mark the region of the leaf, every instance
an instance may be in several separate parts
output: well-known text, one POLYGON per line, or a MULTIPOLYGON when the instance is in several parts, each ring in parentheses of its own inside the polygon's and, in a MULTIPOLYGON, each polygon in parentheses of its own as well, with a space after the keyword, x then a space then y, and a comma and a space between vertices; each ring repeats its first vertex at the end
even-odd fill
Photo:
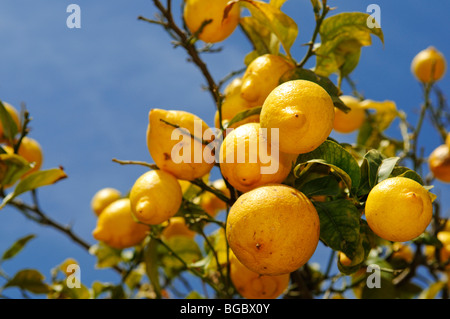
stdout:
POLYGON ((315 51, 317 57, 315 70, 319 75, 328 76, 335 72, 340 71, 342 76, 346 76, 355 68, 359 61, 359 57, 362 46, 368 46, 372 44, 371 35, 378 36, 384 44, 384 37, 381 28, 370 28, 367 24, 367 19, 370 15, 366 13, 354 12, 344 12, 323 20, 319 32, 322 41, 315 51))
POLYGON ((32 269, 24 269, 16 273, 13 278, 8 281, 3 288, 14 287, 18 287, 22 289, 26 290, 35 294, 47 294, 50 290, 49 286, 44 282, 44 277, 39 271, 32 269))
POLYGON ((392 171, 390 177, 404 177, 409 178, 417 182, 422 185, 424 185, 424 183, 420 175, 407 167, 400 166, 396 166, 392 171))
POLYGON ((250 11, 251 15, 263 25, 267 26, 270 31, 276 35, 282 46, 286 54, 290 57, 290 49, 298 36, 298 27, 294 20, 280 10, 280 9, 262 1, 250 0, 232 0, 226 5, 224 16, 225 18, 232 6, 238 3, 245 7, 250 11))
POLYGON ((276 37, 272 37, 272 33, 268 28, 253 17, 242 17, 240 20, 240 24, 242 29, 253 45, 255 50, 254 51, 256 57, 262 55, 270 53, 273 54, 278 54, 279 52, 280 43, 276 37))
POLYGON ((144 259, 146 267, 146 273, 149 279, 158 298, 162 297, 161 296, 161 288, 159 276, 158 265, 158 247, 159 243, 153 237, 149 242, 145 248, 144 253, 144 259))
POLYGON ((344 252, 351 260, 355 256, 360 238, 360 213, 352 203, 349 200, 341 199, 327 202, 315 202, 314 204, 319 215, 320 223, 320 238, 326 245, 335 250, 344 252))
POLYGON ((14 198, 23 193, 45 186, 53 184, 57 182, 62 179, 67 178, 67 176, 62 168, 56 168, 52 169, 46 170, 41 170, 31 173, 18 183, 13 192, 9 193, 4 199, 0 207, 1 209, 9 202, 14 198))
POLYGON ((381 164, 378 169, 377 176, 377 183, 378 183, 390 177, 391 174, 397 163, 400 159, 399 157, 390 157, 392 158, 383 159, 381 164))
POLYGON ((95 266, 98 269, 108 268, 116 266, 121 260, 121 250, 118 250, 111 247, 102 242, 98 242, 100 243, 94 245, 89 248, 89 253, 97 257, 97 262, 95 266))
POLYGON ((5 105, 0 100, 0 120, 3 130, 3 134, 6 139, 12 143, 13 139, 18 132, 18 128, 15 122, 5 107, 5 105))
POLYGON ((377 130, 381 132, 388 128, 394 119, 398 117, 399 113, 397 109, 395 101, 386 100, 380 102, 367 99, 360 103, 361 108, 369 110, 375 110, 376 112, 373 117, 377 130))
POLYGON ((4 252, 1 258, 0 262, 10 259, 17 255, 25 246, 30 240, 36 237, 34 234, 32 234, 21 238, 14 243, 11 247, 4 252))
POLYGON ((302 169, 305 164, 310 164, 317 163, 329 166, 344 182, 349 189, 350 190, 356 190, 360 182, 360 168, 357 162, 353 156, 339 144, 331 140, 327 140, 313 151, 305 154, 300 154, 297 159, 297 164, 294 169, 294 173, 296 177, 300 176, 302 169))
POLYGON ((281 9, 282 5, 288 0, 270 0, 270 5, 277 9, 281 9))
POLYGON ((255 107, 250 109, 242 111, 238 113, 228 122, 227 127, 229 127, 236 123, 237 123, 251 116, 255 115, 259 115, 261 112, 262 107, 255 107))
POLYGON ((323 195, 332 196, 339 195, 340 192, 339 183, 334 176, 326 176, 314 179, 306 183, 300 187, 298 189, 308 197, 323 195))
POLYGON ((335 106, 345 112, 349 112, 350 108, 346 106, 343 102, 339 97, 341 93, 334 83, 327 77, 321 76, 310 70, 302 68, 297 67, 289 71, 282 76, 280 80, 280 84, 292 80, 305 80, 313 82, 319 85, 326 90, 331 97, 335 106))
POLYGON ((439 282, 432 283, 429 287, 422 291, 418 297, 418 299, 435 299, 439 292, 441 292, 443 288, 445 288, 446 283, 441 281, 437 281, 439 282))
POLYGON ((31 169, 33 165, 29 163, 21 156, 16 154, 12 154, 2 153, 0 156, 0 182, 3 186, 12 185, 18 180, 19 180, 21 176, 31 169))

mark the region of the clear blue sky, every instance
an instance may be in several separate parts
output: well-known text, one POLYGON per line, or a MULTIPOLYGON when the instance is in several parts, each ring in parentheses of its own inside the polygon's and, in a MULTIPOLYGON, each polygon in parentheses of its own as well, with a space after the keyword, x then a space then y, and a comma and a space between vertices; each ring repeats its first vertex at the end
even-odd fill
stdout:
MULTIPOLYGON (((112 162, 112 158, 151 161, 146 145, 145 136, 149 111, 152 107, 185 110, 196 114, 213 126, 214 108, 210 95, 201 88, 205 81, 195 66, 186 62, 186 53, 181 49, 173 49, 168 36, 161 28, 136 20, 139 15, 151 18, 154 13, 151 0, 121 1, 80 0, 76 1, 0 1, 0 99, 19 107, 23 101, 33 117, 31 135, 41 143, 45 156, 43 168, 63 166, 69 178, 55 185, 38 191, 42 209, 60 223, 73 225, 74 231, 89 242, 94 243, 91 233, 97 220, 90 209, 90 200, 96 191, 104 187, 114 187, 126 193, 144 169, 140 167, 121 166, 112 162), (81 7, 81 29, 70 29, 66 27, 67 5, 75 3, 81 7)), ((366 97, 375 100, 395 100, 398 108, 406 111, 410 123, 415 123, 421 103, 421 89, 409 70, 411 59, 421 50, 432 44, 450 59, 449 26, 447 16, 450 11, 450 1, 394 1, 330 0, 329 5, 338 7, 335 12, 354 11, 365 12, 368 5, 374 2, 381 7, 381 24, 385 38, 384 49, 378 38, 373 38, 373 46, 364 48, 360 63, 352 77, 366 97)), ((32 233, 38 235, 19 256, 2 266, 11 275, 21 268, 37 268, 48 278, 51 269, 68 257, 76 258, 81 265, 83 283, 89 286, 95 280, 118 282, 117 274, 108 270, 94 270, 95 258, 54 230, 37 225, 11 209, 0 210, 0 253, 21 236, 32 233)), ((215 79, 219 80, 232 70, 242 69, 244 56, 252 49, 239 30, 223 43, 223 52, 204 56, 215 79)), ((314 24, 310 1, 289 0, 283 8, 299 25, 299 38, 293 49, 293 56, 300 60, 306 50, 302 45, 310 40, 314 24)), ((428 120, 420 139, 426 154, 440 144, 438 135, 431 131, 428 120)), ((443 212, 449 217, 450 203, 448 199, 449 186, 436 182, 436 192, 444 197, 443 212)), ((450 74, 438 84, 446 93, 450 94, 450 74)), ((341 141, 354 141, 354 136, 332 135, 341 141)), ((320 261, 324 257, 320 249, 313 258, 320 261)), ((395 122, 391 134, 399 134, 395 122)))

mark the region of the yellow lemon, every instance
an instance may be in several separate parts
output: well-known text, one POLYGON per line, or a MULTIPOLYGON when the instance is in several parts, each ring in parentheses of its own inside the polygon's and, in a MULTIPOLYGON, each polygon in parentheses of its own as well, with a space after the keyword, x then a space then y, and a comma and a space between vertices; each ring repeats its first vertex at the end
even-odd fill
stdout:
POLYGON ((147 130, 147 146, 152 157, 157 166, 162 170, 169 172, 179 179, 186 180, 191 180, 202 177, 210 172, 214 164, 214 156, 211 149, 201 141, 204 140, 208 142, 212 142, 213 132, 205 139, 203 139, 209 128, 205 122, 195 115, 191 113, 183 111, 168 111, 160 109, 152 109, 149 113, 149 124, 147 130))
POLYGON ((145 224, 156 225, 168 220, 176 214, 181 206, 182 198, 182 194, 181 187, 176 178, 169 173, 159 170, 151 170, 141 175, 135 182, 129 194, 132 212, 136 219, 145 224))
POLYGON ((265 136, 258 123, 248 123, 240 126, 227 134, 220 148, 220 169, 223 176, 233 187, 242 192, 246 192, 259 186, 271 183, 282 183, 289 174, 295 157, 290 154, 279 152, 276 148, 272 148, 265 136))
POLYGON ((96 215, 98 216, 108 205, 117 200, 121 197, 121 195, 120 191, 114 188, 108 187, 106 188, 101 189, 95 193, 91 201, 91 208, 96 215))
POLYGON ((290 274, 284 274, 276 276, 271 276, 261 275, 247 268, 235 256, 231 251, 230 256, 230 277, 233 284, 242 297, 249 299, 276 299, 288 288, 290 280, 290 274))
POLYGON ((425 231, 431 220, 432 216, 432 202, 427 190, 417 182, 411 179, 403 177, 392 177, 384 180, 376 185, 370 192, 367 199, 365 207, 365 214, 367 222, 372 231, 380 237, 387 240, 394 241, 403 242, 411 240, 417 237, 425 231))
POLYGON ((352 264, 352 260, 346 255, 342 252, 338 252, 338 254, 339 262, 344 266, 348 267, 352 264))
MULTIPOLYGON (((34 166, 29 171, 25 173, 22 177, 23 178, 34 172, 38 171, 41 168, 43 160, 43 154, 41 145, 35 139, 25 136, 22 140, 18 150, 17 154, 23 157, 26 161, 30 163, 34 163, 34 166)), ((9 154, 13 154, 14 152, 13 148, 7 145, 3 146, 4 150, 9 154)))
POLYGON ((420 82, 427 83, 437 81, 442 78, 445 73, 446 69, 446 61, 444 55, 433 47, 431 46, 426 49, 419 52, 413 59, 411 65, 411 70, 414 75, 420 82))
POLYGON ((134 219, 131 212, 130 200, 127 198, 123 198, 112 203, 105 208, 97 220, 97 225, 93 232, 93 236, 96 240, 101 241, 113 248, 120 249, 125 249, 137 245, 143 241, 147 234, 149 227, 145 225, 137 223, 134 219))
POLYGON ((263 104, 260 116, 260 123, 262 128, 267 128, 269 136, 273 141, 273 135, 278 133, 278 142, 280 151, 295 154, 300 154, 312 151, 325 141, 333 129, 334 117, 334 104, 329 94, 319 85, 310 81, 300 80, 294 80, 283 83, 272 91, 263 104))
MULTIPOLYGON (((200 205, 211 217, 215 217, 219 211, 226 209, 227 207, 226 203, 220 199, 215 195, 210 192, 206 191, 201 194, 200 199, 200 205)), ((230 197, 230 193, 223 179, 218 179, 213 182, 211 186, 222 193, 229 198, 230 197)))
POLYGON ((340 98, 351 110, 347 113, 335 107, 335 115, 333 127, 336 132, 343 133, 350 133, 360 128, 364 122, 366 115, 364 109, 360 107, 358 99, 352 96, 341 96, 340 98))
POLYGON ((266 98, 274 88, 278 87, 281 76, 288 71, 294 68, 294 65, 281 56, 270 54, 266 54, 261 56, 260 56, 251 62, 248 66, 242 78, 241 95, 251 106, 262 106, 266 98))
MULTIPOLYGON (((5 102, 2 102, 6 110, 9 114, 13 120, 17 127, 18 131, 22 130, 21 129, 21 125, 19 116, 19 112, 10 104, 5 102)), ((4 132, 4 130, 2 122, 0 120, 0 140, 1 142, 5 141, 4 132)))
POLYGON ((236 28, 239 22, 240 14, 240 10, 238 4, 234 5, 228 13, 227 17, 224 20, 224 11, 229 0, 185 0, 184 13, 184 20, 191 33, 199 33, 198 38, 203 41, 209 43, 216 43, 224 40, 230 36, 236 28), (208 20, 212 20, 211 22, 205 25, 201 31, 200 29, 203 23, 208 20))
POLYGON ((391 257, 391 258, 395 259, 399 259, 403 260, 408 263, 411 263, 414 257, 414 253, 409 245, 404 245, 403 243, 399 242, 394 242, 392 246, 393 251, 391 257))
POLYGON ((428 159, 428 164, 431 171, 436 178, 437 179, 443 182, 450 183, 450 152, 448 144, 442 144, 433 150, 428 159))
POLYGON ((190 238, 194 237, 196 233, 190 229, 187 225, 185 220, 184 217, 178 216, 174 217, 171 217, 168 221, 166 226, 162 232, 162 237, 166 240, 175 236, 182 236, 190 238))
POLYGON ((262 275, 278 275, 290 273, 302 266, 312 257, 318 244, 320 231, 320 223, 318 214, 313 204, 303 193, 289 186, 273 184, 259 187, 241 195, 233 205, 230 210, 226 224, 226 235, 230 248, 242 264, 251 270, 262 275))
POLYGON ((242 84, 242 78, 240 77, 236 77, 226 86, 223 92, 225 96, 237 94, 240 94, 240 92, 242 84))

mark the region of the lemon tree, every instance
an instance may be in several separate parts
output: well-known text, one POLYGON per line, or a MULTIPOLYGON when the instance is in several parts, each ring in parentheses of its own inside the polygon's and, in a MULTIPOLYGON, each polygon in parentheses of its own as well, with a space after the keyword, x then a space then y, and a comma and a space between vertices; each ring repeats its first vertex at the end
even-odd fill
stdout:
MULTIPOLYGON (((79 265, 70 257, 55 267, 49 281, 37 270, 25 269, 6 279, 1 292, 15 286, 25 293, 44 294, 49 298, 247 298, 252 299, 273 298, 448 298, 450 294, 450 223, 440 210, 442 195, 436 189, 439 183, 449 183, 450 115, 443 92, 436 88, 446 72, 446 55, 434 47, 427 47, 411 60, 410 76, 416 80, 424 95, 417 122, 413 123, 397 103, 389 98, 380 100, 365 95, 352 79, 366 48, 376 41, 384 44, 384 31, 367 13, 332 10, 326 0, 312 0, 310 13, 316 23, 303 55, 297 56, 292 49, 297 44, 304 21, 296 21, 282 8, 286 0, 192 0, 180 1, 183 10, 176 11, 172 3, 155 0, 156 19, 139 16, 140 20, 167 31, 176 49, 183 49, 205 80, 205 89, 213 100, 208 119, 170 105, 149 108, 144 137, 150 160, 112 159, 120 165, 140 165, 145 170, 123 193, 106 185, 92 196, 91 207, 97 218, 91 234, 96 242, 92 245, 45 214, 38 205, 36 189, 53 184, 66 177, 62 168, 43 169, 45 149, 30 135, 28 111, 20 112, 5 102, 0 102, 0 175, 2 208, 9 205, 35 221, 55 228, 96 257, 96 267, 115 270, 121 278, 117 283, 96 282, 90 286, 72 291, 64 280, 71 276, 66 267, 79 265), (217 81, 204 54, 221 52, 215 47, 238 32, 250 43, 249 53, 242 57, 242 68, 217 81), (438 148, 429 154, 422 153, 419 137, 428 118, 441 141, 438 148), (369 286, 370 271, 378 266, 381 285, 375 289, 369 286), (319 248, 328 253, 328 260, 318 265, 313 259, 319 248), (425 286, 416 280, 421 269, 425 269, 431 277, 425 286), (199 280, 205 289, 198 289, 185 278, 199 280), (22 201, 23 193, 31 193, 32 204, 22 201), (400 137, 391 135, 393 125, 399 125, 400 137), (175 286, 181 282, 185 289, 182 294, 175 286), (354 137, 354 142, 339 140, 354 137)), ((35 236, 29 235, 18 239, 1 257, 0 265, 17 255, 35 236)))

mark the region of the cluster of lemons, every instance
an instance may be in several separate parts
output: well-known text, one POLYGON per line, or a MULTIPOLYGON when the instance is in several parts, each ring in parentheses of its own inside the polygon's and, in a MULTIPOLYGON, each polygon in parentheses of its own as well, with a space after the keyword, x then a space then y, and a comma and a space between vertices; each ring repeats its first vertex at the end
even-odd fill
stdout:
MULTIPOLYGON (((281 76, 295 67, 295 63, 279 55, 267 54, 252 60, 241 78, 234 79, 223 92, 224 98, 221 115, 217 111, 214 124, 218 128, 227 127, 232 118, 241 111, 261 107, 260 113, 233 124, 220 146, 220 171, 224 179, 210 184, 229 198, 233 190, 237 198, 230 208, 226 224, 226 236, 230 249, 230 276, 236 289, 245 298, 278 298, 288 286, 290 274, 308 261, 315 252, 320 237, 320 220, 312 201, 300 191, 283 183, 290 173, 298 155, 312 151, 324 142, 333 130, 348 133, 358 129, 364 121, 370 101, 360 101, 350 96, 341 97, 351 111, 346 114, 335 108, 332 99, 325 89, 312 81, 292 80, 279 84, 281 76), (262 173, 275 160, 278 165, 277 171, 266 174, 262 173), (249 152, 249 146, 255 142, 259 145, 255 155, 249 152), (267 151, 268 161, 261 161, 262 148, 267 151), (246 149, 244 160, 237 158, 241 149, 246 149), (274 138, 273 132, 277 132, 279 138, 274 138)), ((139 244, 146 236, 150 225, 165 225, 165 237, 178 235, 192 237, 196 234, 187 227, 184 218, 176 216, 182 203, 184 191, 194 179, 206 178, 216 163, 214 150, 208 147, 214 138, 204 138, 209 127, 201 118, 189 112, 178 110, 151 109, 149 113, 149 122, 147 130, 147 144, 150 155, 159 169, 146 172, 135 181, 128 196, 122 197, 118 191, 110 188, 99 191, 92 200, 92 207, 99 217, 93 236, 115 248, 124 248, 139 244), (180 146, 179 141, 172 138, 175 128, 181 129, 189 138, 183 141, 183 155, 188 161, 180 161, 173 157, 173 150, 180 146)), ((427 190, 418 183, 408 178, 396 177, 387 179, 375 186, 369 195, 366 203, 365 216, 371 229, 382 238, 397 242, 409 241, 424 232, 432 217, 432 202, 427 190)), ((226 39, 238 25, 240 12, 237 5, 233 6, 224 19, 223 11, 229 0, 202 1, 198 0, 186 0, 185 4, 184 19, 189 30, 204 42, 213 43, 226 39)), ((224 202, 208 191, 200 202, 205 211, 213 217, 219 211, 227 207, 224 202)), ((419 63, 421 72, 427 74, 426 64, 419 63)), ((439 70, 436 64, 432 70, 439 70)))
MULTIPOLYGON (((32 173, 37 171, 41 168, 43 160, 43 154, 41 145, 38 141, 28 136, 24 136, 21 141, 17 154, 25 159, 29 163, 33 165, 30 169, 21 176, 21 180, 32 173)), ((10 140, 5 137, 3 125, 0 122, 0 141, 2 149, 8 154, 14 154, 14 149, 12 143, 17 143, 17 139, 10 140)), ((19 113, 17 109, 9 103, 3 102, 4 107, 17 127, 17 131, 20 132, 22 127, 19 113)), ((7 188, 13 185, 2 185, 3 188, 7 188)))

